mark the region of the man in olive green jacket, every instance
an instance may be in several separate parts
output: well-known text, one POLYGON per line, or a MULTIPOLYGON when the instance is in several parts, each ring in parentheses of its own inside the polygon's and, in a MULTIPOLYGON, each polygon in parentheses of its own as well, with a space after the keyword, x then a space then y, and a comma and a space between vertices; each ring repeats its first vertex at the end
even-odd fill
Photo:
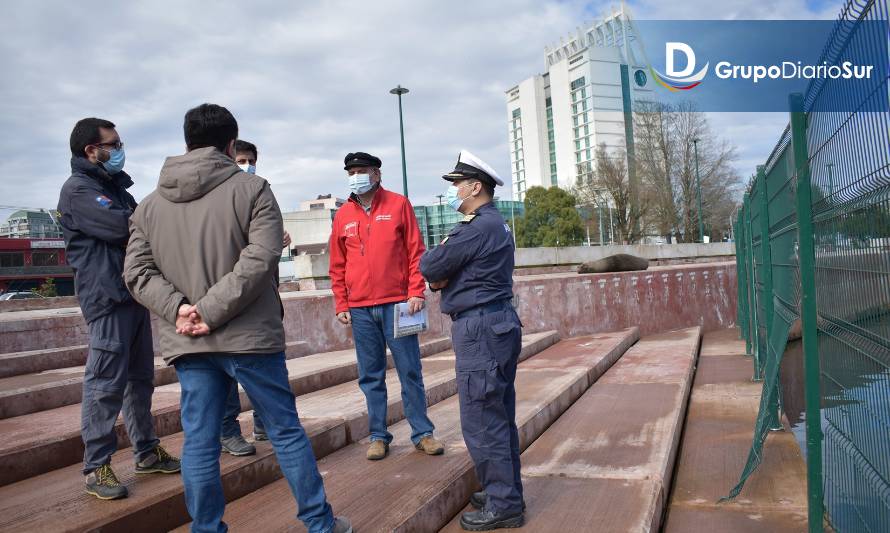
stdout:
POLYGON ((283 472, 299 505, 298 515, 310 532, 351 531, 347 520, 333 517, 307 436, 299 422, 285 364, 282 310, 275 277, 283 236, 282 216, 268 183, 259 176, 242 171, 234 161, 238 124, 226 108, 206 103, 186 113, 184 127, 187 154, 166 159, 157 188, 137 208, 130 221, 130 237, 124 267, 124 280, 135 299, 164 319, 159 326, 161 352, 166 362, 175 366, 181 387, 182 423, 185 439, 182 456, 182 473, 187 507, 193 520, 193 531, 224 531, 222 520, 225 504, 219 470, 220 422, 233 379, 241 384, 263 421, 283 472))

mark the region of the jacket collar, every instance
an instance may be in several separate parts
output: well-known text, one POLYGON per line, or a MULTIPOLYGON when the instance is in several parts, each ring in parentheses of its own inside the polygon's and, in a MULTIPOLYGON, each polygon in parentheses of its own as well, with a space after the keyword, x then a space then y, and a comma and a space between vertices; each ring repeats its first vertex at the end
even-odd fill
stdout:
POLYGON ((73 174, 80 174, 95 180, 101 183, 112 183, 124 189, 128 188, 134 184, 133 180, 126 172, 122 171, 112 175, 108 173, 101 165, 92 163, 88 159, 80 157, 71 157, 71 168, 73 174))
MULTIPOLYGON (((371 206, 371 211, 383 201, 383 196, 389 193, 385 190, 381 183, 379 183, 377 189, 376 193, 372 199, 371 206)), ((364 211, 364 207, 357 195, 355 193, 351 193, 349 197, 349 201, 355 204, 356 206, 364 211)))

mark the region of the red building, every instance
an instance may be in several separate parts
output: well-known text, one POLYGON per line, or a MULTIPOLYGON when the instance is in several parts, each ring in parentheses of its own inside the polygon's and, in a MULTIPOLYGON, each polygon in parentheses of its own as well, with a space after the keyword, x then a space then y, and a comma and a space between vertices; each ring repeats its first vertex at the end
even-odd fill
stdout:
POLYGON ((73 269, 67 264, 64 239, 28 239, 0 238, 0 292, 34 290, 51 277, 54 281, 59 295, 74 295, 73 269))

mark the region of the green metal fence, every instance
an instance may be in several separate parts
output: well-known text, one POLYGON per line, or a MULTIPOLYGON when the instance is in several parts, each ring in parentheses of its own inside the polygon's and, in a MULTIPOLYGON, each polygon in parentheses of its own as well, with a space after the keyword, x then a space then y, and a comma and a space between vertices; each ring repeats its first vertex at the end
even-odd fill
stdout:
MULTIPOLYGON (((848 109, 862 109, 871 99, 888 98, 888 78, 875 79, 869 90, 851 93, 829 80, 809 85, 806 93, 789 96, 789 123, 765 164, 758 167, 735 219, 739 289, 739 324, 749 352, 755 359, 754 379, 763 379, 763 392, 751 451, 739 482, 727 498, 735 497, 762 460, 763 444, 770 430, 781 428, 779 369, 790 331, 800 319, 803 350, 809 530, 822 531, 824 521, 838 531, 890 531, 890 118, 887 113, 856 111, 847 113, 810 111, 829 101, 848 103, 848 109)), ((837 27, 824 48, 823 59, 831 60, 834 54, 888 46, 886 33, 880 41, 856 30, 858 20, 888 21, 887 1, 848 1, 841 13, 837 27)))

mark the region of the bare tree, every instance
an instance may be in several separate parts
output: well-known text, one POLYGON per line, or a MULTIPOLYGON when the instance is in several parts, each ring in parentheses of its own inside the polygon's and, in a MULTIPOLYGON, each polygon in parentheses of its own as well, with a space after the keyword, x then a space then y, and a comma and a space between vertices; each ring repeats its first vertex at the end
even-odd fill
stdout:
POLYGON ((645 202, 640 202, 638 206, 632 204, 631 192, 627 166, 626 154, 624 150, 607 150, 605 143, 601 143, 596 149, 595 166, 591 172, 589 179, 580 180, 574 192, 581 205, 603 208, 608 207, 613 208, 615 240, 626 243, 636 242, 642 237, 638 221, 645 215, 645 202))
POLYGON ((734 148, 712 132, 706 117, 688 102, 672 106, 659 103, 640 104, 634 120, 635 126, 637 168, 644 190, 641 201, 650 206, 648 223, 661 234, 681 242, 692 242, 698 239, 698 187, 696 181, 695 139, 698 140, 698 162, 701 179, 702 211, 704 226, 712 238, 719 239, 728 231, 728 218, 738 200, 741 184, 740 178, 731 165, 735 157, 734 148))

